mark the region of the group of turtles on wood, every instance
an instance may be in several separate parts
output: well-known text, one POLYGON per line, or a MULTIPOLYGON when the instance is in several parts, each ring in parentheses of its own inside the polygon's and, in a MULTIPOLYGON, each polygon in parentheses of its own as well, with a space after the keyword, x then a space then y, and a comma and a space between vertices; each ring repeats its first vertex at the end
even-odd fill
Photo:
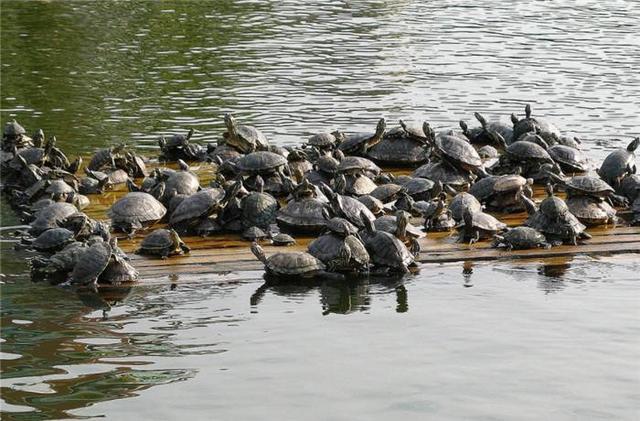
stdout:
POLYGON ((414 126, 400 119, 399 126, 388 129, 386 119, 380 119, 372 132, 350 133, 337 130, 314 134, 296 148, 271 145, 260 129, 239 123, 231 113, 224 116, 226 131, 216 144, 203 145, 193 141, 195 130, 159 139, 159 162, 177 162, 177 168, 157 166, 149 171, 149 161, 123 144, 97 150, 85 166, 80 157, 72 161, 39 129, 31 138, 16 120, 5 123, 0 158, 3 191, 29 227, 20 244, 44 254, 32 260, 33 275, 81 285, 135 281, 137 274, 111 234, 118 231, 129 237, 163 222, 168 226, 153 230, 140 242, 137 253, 165 258, 190 252, 181 236, 208 236, 231 231, 252 242, 251 251, 265 266, 266 272, 277 277, 351 276, 408 271, 415 267, 422 237, 431 231, 459 230, 459 241, 471 243, 491 238, 495 247, 519 249, 577 243, 590 237, 586 227, 619 222, 615 208, 629 208, 632 224, 640 224, 640 175, 636 174, 635 154, 640 138, 633 139, 626 147, 613 150, 595 171, 583 152, 579 138, 563 136, 553 124, 534 116, 528 104, 523 119, 511 114, 511 122, 489 121, 478 112, 473 115, 480 125, 471 128, 462 120, 458 128, 435 131, 427 121, 414 126), (109 222, 93 220, 81 211, 90 204, 89 196, 101 194, 119 184, 130 190, 108 209, 109 222), (317 236, 305 252, 283 252, 267 257, 260 245, 266 241, 283 246, 294 244, 297 234, 317 236), (511 228, 486 211, 503 213, 528 212, 524 226, 511 228), (547 197, 536 205, 532 193, 534 184, 546 185, 547 197), (408 176, 383 171, 380 166, 406 167, 414 169, 408 176), (212 180, 204 186, 199 177, 206 171, 212 180), (566 192, 566 201, 554 194, 559 189, 566 192), (198 161, 199 173, 188 165, 198 161))

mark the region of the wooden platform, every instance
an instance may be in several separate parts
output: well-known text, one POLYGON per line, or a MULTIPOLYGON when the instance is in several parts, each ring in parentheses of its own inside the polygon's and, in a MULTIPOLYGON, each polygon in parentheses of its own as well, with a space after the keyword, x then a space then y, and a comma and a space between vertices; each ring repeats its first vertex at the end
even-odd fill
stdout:
MULTIPOLYGON (((616 227, 598 227, 587 230, 594 237, 577 246, 561 246, 548 249, 538 249, 515 251, 508 251, 490 248, 490 242, 485 241, 472 245, 460 244, 455 242, 457 235, 455 231, 450 233, 430 233, 421 241, 422 251, 418 259, 420 263, 438 263, 462 261, 469 262, 502 259, 545 259, 582 254, 640 253, 640 227, 625 226, 624 222, 616 227)), ((147 231, 138 233, 133 239, 121 238, 119 243, 122 249, 130 254, 132 264, 136 267, 142 279, 173 275, 226 273, 247 271, 262 270, 264 266, 251 254, 249 242, 241 239, 239 235, 228 234, 212 237, 182 237, 192 250, 188 255, 171 257, 167 259, 151 258, 133 254, 147 231)), ((85 211, 90 217, 98 219, 107 219, 106 212, 115 201, 126 193, 124 188, 101 195, 90 195, 91 204, 85 211)), ((289 247, 275 247, 266 242, 262 245, 268 255, 276 252, 304 250, 313 238, 296 237, 298 245, 289 247)), ((493 214, 511 227, 520 225, 527 214, 493 214)), ((213 173, 206 163, 192 169, 201 177, 201 185, 207 185, 213 173)), ((538 200, 545 195, 541 188, 536 188, 535 195, 538 200)), ((159 223, 155 228, 164 226, 159 223)))

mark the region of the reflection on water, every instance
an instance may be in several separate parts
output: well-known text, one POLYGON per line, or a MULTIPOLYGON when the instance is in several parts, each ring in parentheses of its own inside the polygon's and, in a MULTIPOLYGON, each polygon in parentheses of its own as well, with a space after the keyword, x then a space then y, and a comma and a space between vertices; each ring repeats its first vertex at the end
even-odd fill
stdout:
MULTIPOLYGON (((20 420, 107 416, 112 419, 150 418, 237 419, 278 419, 329 419, 338 414, 357 414, 366 419, 412 418, 513 419, 528 414, 529 419, 630 419, 637 411, 638 289, 638 256, 504 263, 471 263, 423 266, 419 274, 402 279, 282 286, 263 284, 260 273, 203 278, 174 276, 126 290, 81 293, 29 282, 25 253, 15 254, 11 243, 0 242, 2 418, 20 420)), ((1 6, 0 121, 15 117, 29 130, 41 127, 73 155, 122 140, 154 154, 157 135, 196 129, 195 142, 216 141, 222 132, 222 113, 231 110, 262 129, 275 144, 296 143, 314 131, 371 129, 380 116, 418 121, 426 118, 435 126, 450 126, 480 110, 492 118, 506 118, 531 101, 535 114, 546 115, 570 134, 581 135, 592 159, 602 158, 609 149, 626 144, 640 126, 640 90, 635 69, 640 68, 639 3, 614 1, 556 2, 513 1, 487 6, 476 2, 358 1, 336 3, 263 1, 155 2, 26 2, 7 0, 1 6)), ((1 201, 1 226, 20 223, 1 201)))

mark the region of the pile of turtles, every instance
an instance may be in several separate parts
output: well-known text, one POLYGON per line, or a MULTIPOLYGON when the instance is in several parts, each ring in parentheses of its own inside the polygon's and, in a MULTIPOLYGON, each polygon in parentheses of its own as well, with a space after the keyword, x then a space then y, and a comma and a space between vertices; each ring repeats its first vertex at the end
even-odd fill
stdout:
POLYGON ((136 253, 164 258, 190 252, 180 236, 209 236, 232 231, 251 243, 251 250, 265 266, 267 274, 278 278, 367 276, 372 273, 405 273, 415 267, 422 237, 433 231, 458 231, 459 241, 471 243, 489 239, 496 248, 520 249, 578 243, 589 238, 586 227, 619 223, 616 208, 628 209, 631 224, 640 224, 640 175, 636 174, 635 154, 640 138, 610 153, 598 168, 584 156, 579 138, 563 136, 554 125, 534 115, 528 104, 523 118, 511 114, 511 122, 490 121, 475 112, 476 128, 461 120, 459 127, 435 131, 428 122, 413 125, 400 120, 398 127, 388 128, 385 119, 380 119, 370 132, 354 133, 339 131, 316 133, 294 148, 271 145, 260 129, 239 123, 231 113, 224 116, 226 131, 215 144, 202 145, 193 141, 194 130, 159 139, 159 164, 171 162, 177 164, 147 170, 149 161, 123 144, 99 150, 86 165, 79 156, 71 162, 57 146, 55 137, 46 138, 41 129, 30 136, 15 119, 4 126, 0 156, 2 190, 29 228, 22 234, 21 246, 43 253, 32 261, 34 277, 80 285, 113 284, 136 280, 137 274, 118 245, 113 232, 132 237, 139 231, 147 232, 136 253), (108 211, 109 221, 95 221, 82 212, 91 198, 119 185, 125 186, 130 192, 115 202, 108 211), (315 235, 306 252, 280 252, 267 257, 259 244, 292 245, 296 234, 315 235), (510 228, 486 211, 505 213, 528 211, 529 216, 522 227, 510 228), (532 199, 533 184, 547 185, 547 197, 538 204, 532 199), (190 167, 195 162, 213 176, 206 185, 190 167), (406 167, 405 176, 386 172, 380 167, 406 167), (566 201, 555 195, 556 190, 566 191, 566 201))

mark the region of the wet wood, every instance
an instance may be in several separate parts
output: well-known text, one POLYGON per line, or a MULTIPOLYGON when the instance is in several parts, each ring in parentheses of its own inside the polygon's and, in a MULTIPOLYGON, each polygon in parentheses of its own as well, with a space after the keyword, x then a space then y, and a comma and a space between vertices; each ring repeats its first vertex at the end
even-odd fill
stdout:
MULTIPOLYGON (((609 226, 591 227, 586 231, 594 237, 576 246, 565 245, 548 249, 516 250, 492 249, 490 241, 483 241, 473 245, 457 243, 457 232, 446 232, 428 233, 427 238, 420 240, 422 251, 417 260, 424 264, 442 263, 463 261, 467 262, 506 259, 517 259, 521 261, 557 259, 580 254, 595 255, 608 255, 622 253, 640 253, 640 227, 623 226, 609 226)), ((209 237, 182 237, 192 250, 189 254, 162 259, 134 254, 145 235, 152 229, 163 227, 166 224, 157 224, 152 228, 137 233, 132 239, 119 234, 119 244, 123 250, 130 254, 131 261, 143 279, 190 274, 195 275, 224 274, 255 271, 255 274, 245 273, 242 277, 251 276, 260 277, 264 266, 253 255, 250 250, 250 243, 236 234, 227 233, 209 237)), ((121 186, 102 195, 90 195, 91 204, 85 211, 90 217, 101 220, 107 220, 107 211, 113 203, 128 192, 125 187, 121 186)), ((267 255, 279 252, 306 250, 308 244, 314 237, 296 236, 297 245, 288 247, 275 247, 266 242, 262 244, 267 255)), ((520 226, 527 216, 524 212, 509 214, 491 213, 509 226, 520 226)), ((199 176, 204 187, 212 177, 212 168, 205 164, 191 167, 199 176)), ((534 190, 534 197, 539 200, 545 196, 544 189, 538 186, 534 190)), ((410 173, 405 168, 397 173, 410 173)))

